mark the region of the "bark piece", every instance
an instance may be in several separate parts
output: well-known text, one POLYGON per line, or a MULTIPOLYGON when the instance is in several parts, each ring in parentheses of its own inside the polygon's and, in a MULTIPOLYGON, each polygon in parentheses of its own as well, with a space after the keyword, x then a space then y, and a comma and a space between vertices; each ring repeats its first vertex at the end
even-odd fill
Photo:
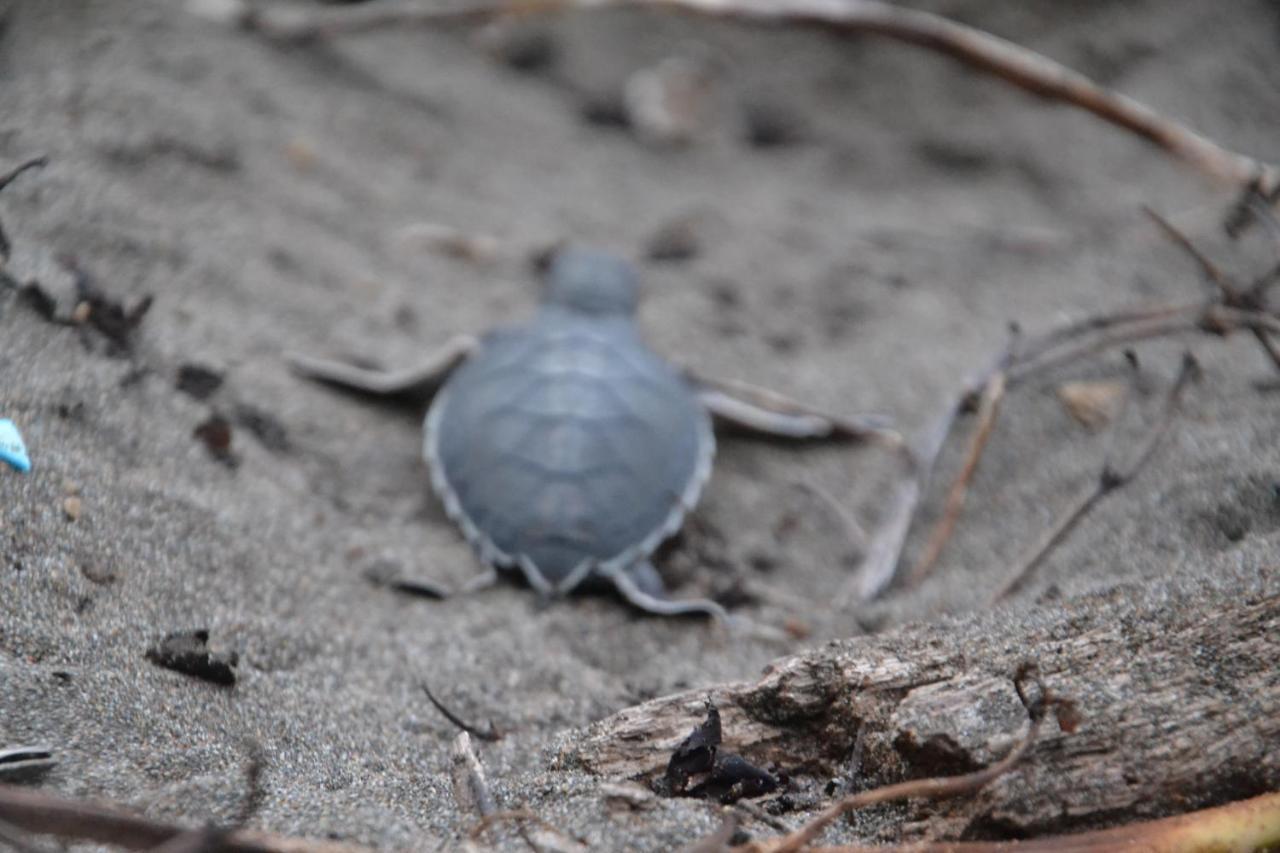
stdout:
POLYGON ((1006 753, 1025 725, 1025 712, 1013 688, 1012 675, 1023 662, 1035 661, 1049 690, 1073 699, 1081 717, 1072 733, 1051 725, 1020 766, 968 801, 915 806, 925 814, 946 814, 930 824, 934 837, 1000 837, 1056 833, 1151 818, 1231 801, 1280 787, 1280 617, 1280 595, 1273 592, 1246 600, 1217 600, 1205 596, 1156 594, 1134 606, 1117 593, 1086 599, 1051 616, 1042 613, 1021 624, 982 619, 943 628, 920 627, 884 636, 841 641, 771 664, 757 683, 732 683, 657 699, 618 713, 594 725, 562 750, 558 763, 607 777, 650 780, 662 773, 672 749, 687 733, 687 721, 710 701, 718 707, 735 750, 754 763, 827 779, 839 773, 862 729, 866 786, 984 768, 1006 753))

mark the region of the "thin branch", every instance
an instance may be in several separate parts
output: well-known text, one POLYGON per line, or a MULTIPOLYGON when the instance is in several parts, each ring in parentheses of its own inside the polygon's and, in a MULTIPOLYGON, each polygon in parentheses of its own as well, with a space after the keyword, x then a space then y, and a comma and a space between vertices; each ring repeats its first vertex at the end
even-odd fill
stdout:
POLYGON ((1095 482, 1079 494, 1020 561, 1008 579, 991 599, 993 603, 1004 600, 1019 589, 1043 560, 1103 498, 1132 481, 1152 457, 1169 430, 1178 411, 1185 388, 1200 373, 1198 364, 1190 353, 1185 353, 1179 374, 1167 396, 1161 413, 1151 425, 1127 466, 1118 469, 1107 460, 1095 482))
POLYGON ((453 795, 460 810, 473 812, 483 820, 494 814, 496 810, 493 798, 489 790, 483 767, 472 748, 469 734, 464 731, 457 735, 450 748, 450 764, 453 795))
POLYGON ((1108 349, 1140 341, 1192 331, 1206 332, 1218 336, 1224 336, 1238 330, 1258 330, 1270 333, 1280 333, 1280 319, 1264 311, 1229 307, 1218 303, 1202 303, 1161 309, 1147 320, 1109 325, 1104 332, 1061 348, 1044 350, 1038 357, 1019 360, 1009 371, 1009 383, 1021 382, 1033 375, 1108 349))
POLYGON ((1250 328, 1251 332, 1275 367, 1280 371, 1280 349, 1267 331, 1256 328, 1250 328))
POLYGON ((149 849, 146 853, 220 853, 223 848, 223 844, 227 831, 211 825, 206 825, 174 836, 165 842, 149 849))
POLYGON ((1280 845, 1280 793, 1268 793, 1246 800, 1166 818, 1136 822, 1106 829, 1040 838, 997 841, 968 841, 912 842, 905 844, 869 847, 861 845, 847 845, 808 848, 813 853, 1060 853, 1064 851, 1091 851, 1095 853, 1131 853, 1138 850, 1159 853, 1212 849, 1206 846, 1206 839, 1210 839, 1217 850, 1268 850, 1280 845))
POLYGON ((259 743, 255 740, 249 740, 247 744, 248 756, 245 772, 245 795, 236 814, 231 823, 231 827, 241 827, 260 811, 266 796, 266 790, 263 780, 266 763, 265 755, 259 743))
POLYGON ((1208 309, 1201 303, 1162 310, 1160 314, 1133 322, 1112 324, 1093 336, 1042 352, 1039 356, 1021 360, 1009 368, 1009 383, 1013 385, 1026 380, 1031 376, 1114 347, 1204 328, 1204 321, 1208 309))
MULTIPOLYGON (((1248 183, 1241 191, 1236 201, 1229 209, 1222 223, 1223 230, 1231 239, 1237 239, 1258 219, 1261 212, 1266 211, 1269 215, 1273 208, 1280 200, 1280 185, 1274 184, 1267 188, 1261 178, 1256 178, 1248 183)), ((1280 243, 1280 223, 1272 231, 1280 243)), ((1273 213, 1270 218, 1273 224, 1275 220, 1273 213)))
POLYGON ((895 576, 908 533, 920 503, 927 477, 926 466, 931 462, 913 454, 905 447, 898 453, 903 470, 890 498, 882 520, 878 523, 869 543, 859 572, 852 577, 841 595, 837 597, 837 609, 844 609, 858 602, 873 599, 891 584, 895 576))
POLYGON ((945 545, 949 540, 958 522, 968 490, 984 450, 994 430, 1001 402, 1007 387, 1007 376, 1004 370, 998 370, 989 379, 980 398, 976 426, 969 445, 964 462, 947 495, 942 516, 932 531, 922 555, 907 575, 907 586, 917 586, 925 580, 935 565, 945 545))
POLYGON ((1215 287, 1223 300, 1229 302, 1238 296, 1236 290, 1218 266, 1197 248, 1186 234, 1150 207, 1143 205, 1142 210, 1172 242, 1184 251, 1199 267, 1204 278, 1215 287))
MULTIPOLYGON (((1237 288, 1206 255, 1199 250, 1187 235, 1171 223, 1149 208, 1143 207, 1146 213, 1174 243, 1184 250, 1199 266, 1203 274, 1217 289, 1220 303, 1226 307, 1253 310, 1262 308, 1265 295, 1267 277, 1265 276, 1248 289, 1237 288)), ((1272 339, 1268 331, 1255 326, 1249 330, 1276 368, 1280 371, 1280 349, 1272 339)))
POLYGON ((1261 306, 1270 288, 1280 281, 1280 263, 1277 263, 1259 277, 1249 289, 1249 296, 1257 305, 1261 306))
POLYGON ((1278 246, 1280 246, 1280 218, 1277 217, 1274 205, 1280 196, 1280 186, 1273 189, 1271 198, 1262 196, 1255 191, 1248 194, 1248 206, 1257 220, 1261 221, 1278 246))
POLYGON ((1093 315, 1065 323, 1019 345, 1019 359, 1024 361, 1039 357, 1052 348, 1087 334, 1100 332, 1119 326, 1162 319, 1203 308, 1203 302, 1187 303, 1128 309, 1109 314, 1093 315))
POLYGON ((810 495, 826 509, 841 527, 850 546, 858 552, 864 551, 868 542, 868 534, 854 515, 835 495, 817 483, 809 480, 796 480, 793 484, 796 489, 810 495))
POLYGON ((470 836, 473 840, 478 839, 488 830, 495 825, 506 822, 532 823, 562 838, 567 836, 558 828, 526 807, 516 809, 494 812, 481 819, 470 832, 470 836))
POLYGON ((0 849, 6 846, 19 853, 46 853, 45 849, 31 841, 21 829, 6 822, 0 820, 0 849))
POLYGON ((1280 183, 1280 169, 1226 148, 1133 99, 1111 91, 1058 62, 1005 39, 929 12, 906 8, 878 0, 554 0, 515 0, 443 5, 427 2, 386 2, 361 6, 318 9, 278 6, 257 9, 243 0, 222 17, 274 39, 307 39, 393 27, 478 21, 499 15, 626 7, 666 8, 765 24, 810 24, 848 32, 876 34, 941 53, 1039 97, 1076 107, 1142 138, 1208 176, 1240 187, 1253 186, 1264 196, 1280 183))
POLYGON ((2 191, 20 175, 29 170, 46 166, 48 162, 47 156, 41 155, 23 162, 9 171, 0 175, 0 191, 2 191))
MULTIPOLYGON (((1234 308, 1212 301, 1124 312, 1113 316, 1096 316, 1073 322, 1033 339, 1005 369, 1007 388, 1034 375, 1118 346, 1194 331, 1222 336, 1244 329, 1256 335, 1280 334, 1280 318, 1263 311, 1234 308)), ((977 382, 967 384, 916 452, 903 451, 909 462, 867 550, 861 574, 838 599, 842 607, 875 596, 892 581, 911 526, 938 456, 959 415, 982 390, 1006 361, 1002 355, 977 382)), ((1082 513, 1091 508, 1092 502, 1075 508, 1082 513)), ((1083 505, 1088 495, 1087 490, 1078 500, 1083 505)))
POLYGON ((487 729, 481 729, 463 720, 439 701, 432 693, 427 685, 423 682, 422 689, 433 706, 450 722, 461 730, 480 740, 488 742, 495 742, 501 739, 502 735, 490 721, 487 729))
POLYGON ((904 444, 897 449, 901 472, 882 518, 870 540, 860 570, 837 597, 837 609, 845 609, 859 602, 872 599, 889 586, 895 578, 908 535, 942 449, 959 415, 968 408, 976 386, 980 391, 994 374, 1005 370, 1010 352, 1006 349, 994 360, 977 381, 968 384, 948 407, 922 440, 912 448, 904 444))
POLYGON ((1205 313, 1203 324, 1212 331, 1227 333, 1241 328, 1253 330, 1255 329, 1280 334, 1280 318, 1267 312, 1232 308, 1221 306, 1211 306, 1205 313))
MULTIPOLYGON (((152 820, 122 809, 64 798, 50 793, 9 785, 0 785, 0 820, 31 833, 52 835, 59 838, 113 845, 133 850, 148 850, 191 831, 189 827, 152 820)), ((367 849, 352 845, 282 836, 255 831, 237 830, 226 835, 222 840, 221 853, 297 853, 306 849, 315 853, 362 853, 367 849)))
POLYGON ((332 8, 318 9, 284 3, 260 7, 243 0, 236 0, 219 12, 219 17, 244 29, 260 33, 268 38, 281 41, 305 41, 407 26, 462 24, 482 22, 498 16, 558 12, 574 7, 572 0, 499 0, 471 3, 434 3, 390 0, 343 9, 332 8))

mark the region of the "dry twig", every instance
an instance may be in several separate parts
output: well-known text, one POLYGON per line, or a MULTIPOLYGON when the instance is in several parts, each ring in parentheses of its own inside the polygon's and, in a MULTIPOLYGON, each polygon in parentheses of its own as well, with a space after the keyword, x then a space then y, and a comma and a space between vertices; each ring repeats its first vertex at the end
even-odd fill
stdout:
POLYGON ((433 706, 451 723, 464 732, 480 740, 488 742, 495 742, 501 739, 502 735, 490 720, 487 729, 482 729, 466 722, 440 702, 433 694, 427 685, 423 682, 422 689, 433 706))
MULTIPOLYGON (((44 167, 48 161, 44 155, 27 160, 0 176, 0 191, 2 191, 19 176, 30 169, 44 167)), ((1 224, 0 226, 0 266, 7 262, 10 253, 11 243, 1 224)), ((4 20, 0 17, 0 31, 4 20)))
POLYGON ((1072 834, 1025 840, 917 842, 907 844, 870 847, 859 845, 807 848, 813 853, 1060 853, 1064 851, 1090 851, 1094 853, 1131 853, 1138 850, 1148 853, 1203 853, 1207 850, 1268 850, 1280 845, 1280 793, 1268 793, 1247 800, 1176 816, 1072 834))
POLYGON ((1255 179, 1242 188, 1237 200, 1228 211, 1222 223, 1224 232, 1233 239, 1239 238, 1250 226, 1261 219, 1270 227, 1274 236, 1280 243, 1280 223, 1276 222, 1273 210, 1280 201, 1280 185, 1274 185, 1268 189, 1261 180, 1255 179))
MULTIPOLYGON (((1146 212, 1173 242, 1192 257, 1213 289, 1207 300, 1135 309, 1104 315, 1096 315, 1062 325, 1021 344, 1017 357, 999 360, 979 380, 966 386, 918 454, 915 502, 899 501, 875 542, 895 537, 898 550, 876 553, 878 577, 892 579, 911 522, 932 469, 959 413, 978 400, 979 409, 992 391, 995 376, 1003 374, 1001 394, 1010 387, 1043 372, 1112 348, 1193 331, 1224 337, 1240 329, 1252 333, 1273 363, 1280 369, 1280 349, 1271 336, 1280 333, 1280 320, 1266 305, 1267 290, 1280 280, 1280 263, 1245 287, 1236 285, 1173 224, 1147 208, 1146 212)), ((993 404, 981 416, 962 470, 950 490, 942 518, 931 535, 923 556, 911 572, 911 584, 917 584, 927 576, 954 527, 967 485, 984 449, 996 414, 993 404)), ((1085 492, 1078 500, 1082 513, 1097 499, 1085 492)))
MULTIPOLYGON (((1206 280, 1212 284, 1216 291, 1216 300, 1226 307, 1252 311, 1264 311, 1265 292, 1272 279, 1269 273, 1260 278, 1253 286, 1246 289, 1238 289, 1217 266, 1195 246, 1189 237, 1170 222, 1151 209, 1144 207, 1144 211, 1170 239, 1196 262, 1206 280)), ((1255 326, 1250 331, 1276 367, 1280 371, 1280 351, 1268 332, 1255 326)))
POLYGON ((1117 467, 1109 460, 1105 461, 1098 479, 1077 497, 1020 561, 1006 582, 993 597, 993 602, 1001 601, 1017 590, 1056 545, 1060 543, 1079 521, 1105 497, 1133 480, 1152 457, 1167 433, 1177 413, 1185 389, 1189 382, 1198 377, 1199 365, 1189 352, 1184 355, 1179 373, 1167 396, 1161 413, 1151 425, 1129 463, 1122 467, 1117 467))
POLYGON ((850 580, 842 594, 837 597, 838 609, 844 609, 857 602, 873 599, 892 583, 913 520, 918 509, 936 452, 928 456, 914 453, 904 446, 897 452, 902 472, 887 502, 887 507, 870 540, 860 569, 850 580))
MULTIPOLYGON (((1239 330, 1280 334, 1280 318, 1263 311, 1228 307, 1216 301, 1193 303, 1077 320, 1027 343, 1017 359, 1006 368, 1006 389, 1037 374, 1101 352, 1141 341, 1196 331, 1222 337, 1239 330)), ((882 521, 872 538, 856 588, 839 599, 842 606, 873 597, 892 582, 908 533, 933 468, 959 414, 967 408, 970 400, 980 397, 998 367, 991 368, 980 381, 967 385, 914 454, 903 454, 909 459, 882 521)), ((971 450, 965 464, 976 467, 986 443, 977 445, 977 456, 971 450)))
POLYGON ((1007 365, 1013 359, 1017 333, 1015 328, 1014 340, 987 379, 978 401, 977 421, 964 462, 947 495, 942 516, 931 533, 922 555, 908 575, 907 582, 909 586, 916 586, 928 576, 958 523, 968 489, 984 450, 994 429, 1000 405, 1008 385, 1007 365))
POLYGON ((497 810, 489 790, 483 767, 474 752, 468 732, 463 731, 456 736, 450 748, 450 767, 452 787, 455 801, 460 810, 474 812, 482 819, 487 818, 497 810))
POLYGON ((1280 169, 1229 149, 1131 98, 1106 89, 1085 76, 1049 58, 997 36, 929 12, 907 8, 879 0, 516 0, 443 4, 405 0, 360 6, 317 9, 283 6, 256 8, 243 1, 222 16, 273 39, 292 40, 322 38, 388 27, 473 22, 498 16, 623 7, 666 8, 763 24, 808 24, 837 30, 878 35, 939 52, 1037 96, 1076 107, 1144 139, 1210 177, 1241 187, 1251 186, 1265 198, 1280 184, 1280 169))
POLYGON ((527 823, 532 824, 560 839, 570 842, 574 847, 581 847, 581 842, 567 837, 564 832, 525 806, 521 808, 494 812, 481 819, 470 832, 471 839, 476 840, 492 827, 505 822, 527 823))
POLYGON ((913 447, 903 444, 898 449, 900 473, 884 514, 870 541, 860 570, 837 598, 837 607, 842 610, 861 601, 872 599, 889 586, 895 577, 908 534, 932 475, 933 469, 957 418, 993 376, 1004 369, 1008 353, 1002 353, 982 375, 980 379, 966 387, 947 408, 942 416, 921 442, 913 447))
POLYGON ((33 843, 21 829, 6 822, 0 820, 0 848, 7 846, 18 853, 46 853, 45 849, 33 843))
MULTIPOLYGON (((190 832, 190 828, 149 819, 113 806, 100 805, 69 799, 45 792, 14 786, 0 785, 0 820, 31 833, 52 835, 59 838, 114 845, 134 850, 148 850, 190 832)), ((298 853, 305 850, 317 853, 360 853, 364 848, 343 844, 282 836, 247 830, 235 830, 222 838, 221 853, 298 853)))
POLYGON ((23 162, 7 172, 0 174, 0 190, 3 190, 19 176, 30 169, 41 168, 48 164, 48 160, 47 156, 41 155, 23 162))
POLYGON ((1071 324, 1070 333, 1051 332, 1043 338, 1056 337, 1056 342, 1027 348, 1029 353, 1009 368, 1009 383, 1014 386, 1033 376, 1109 349, 1190 331, 1210 330, 1209 317, 1214 305, 1198 302, 1153 309, 1144 316, 1138 316, 1138 312, 1125 312, 1136 319, 1107 322, 1105 317, 1092 318, 1088 321, 1071 324), (1091 324, 1096 330, 1088 328, 1091 324))

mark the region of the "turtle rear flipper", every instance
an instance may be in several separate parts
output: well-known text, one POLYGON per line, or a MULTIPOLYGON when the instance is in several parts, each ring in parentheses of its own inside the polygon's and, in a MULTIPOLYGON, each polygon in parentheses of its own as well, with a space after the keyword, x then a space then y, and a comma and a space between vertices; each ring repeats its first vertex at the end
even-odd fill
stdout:
POLYGON ((721 605, 709 599, 671 599, 667 597, 665 588, 655 568, 645 559, 627 567, 614 570, 606 574, 620 594, 632 605, 647 612, 659 615, 674 615, 705 614, 724 624, 729 623, 729 616, 721 605))

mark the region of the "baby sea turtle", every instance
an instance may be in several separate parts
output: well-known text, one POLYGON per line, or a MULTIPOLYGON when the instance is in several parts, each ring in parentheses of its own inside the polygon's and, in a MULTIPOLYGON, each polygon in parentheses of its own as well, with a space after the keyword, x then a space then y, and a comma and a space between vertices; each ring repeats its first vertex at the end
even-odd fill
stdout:
POLYGON ((800 439, 863 437, 881 430, 877 422, 829 417, 754 387, 711 382, 677 370, 642 342, 635 320, 639 283, 628 262, 604 252, 570 248, 559 250, 550 263, 540 309, 531 321, 476 337, 459 336, 419 367, 395 372, 372 371, 336 361, 291 355, 290 364, 304 376, 351 390, 382 395, 434 396, 425 419, 424 453, 435 492, 489 571, 483 581, 493 580, 499 570, 520 570, 530 585, 545 595, 560 595, 581 586, 611 585, 634 606, 659 614, 704 613, 724 618, 722 606, 710 600, 672 600, 649 558, 662 541, 674 534, 695 504, 710 472, 715 448, 712 416, 750 432, 800 439))

